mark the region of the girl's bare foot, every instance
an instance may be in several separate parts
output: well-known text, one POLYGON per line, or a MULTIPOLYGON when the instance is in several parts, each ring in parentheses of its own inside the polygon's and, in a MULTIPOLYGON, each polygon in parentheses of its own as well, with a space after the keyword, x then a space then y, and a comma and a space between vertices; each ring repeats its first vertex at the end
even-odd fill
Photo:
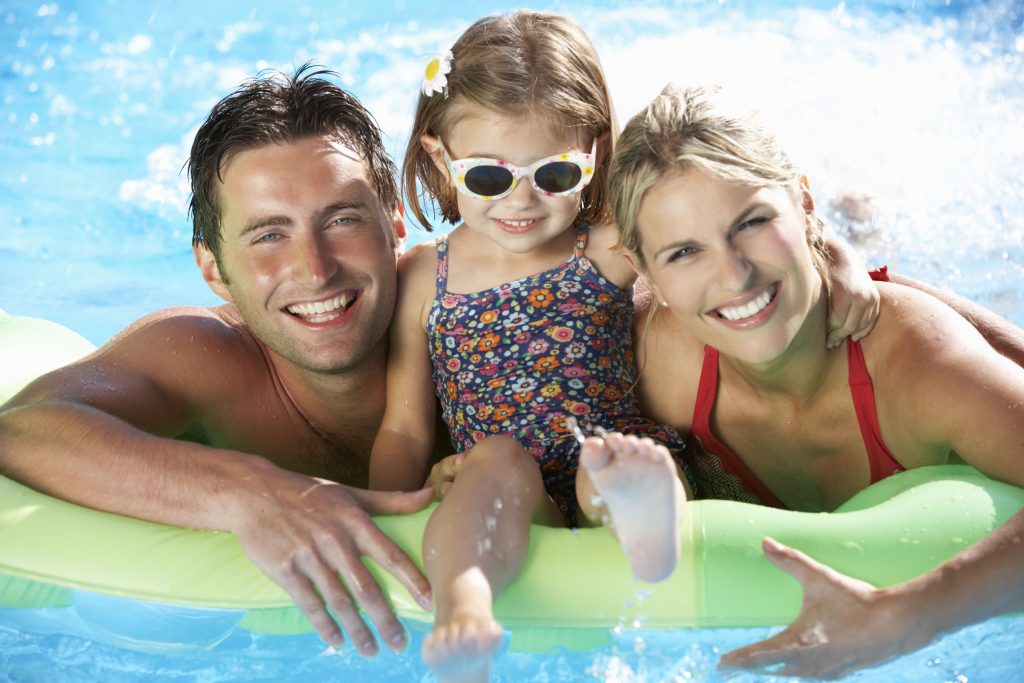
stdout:
POLYGON ((437 609, 433 631, 424 641, 422 655, 425 664, 434 672, 440 683, 486 683, 489 679, 491 661, 501 642, 503 630, 493 617, 491 589, 482 572, 475 568, 460 575, 448 590, 439 587, 435 594, 437 609))
POLYGON ((647 438, 608 433, 602 438, 588 438, 581 447, 580 464, 586 470, 599 497, 605 524, 611 527, 628 557, 635 576, 643 581, 659 581, 668 577, 674 569, 679 557, 681 520, 686 496, 678 478, 675 464, 666 448, 647 438))

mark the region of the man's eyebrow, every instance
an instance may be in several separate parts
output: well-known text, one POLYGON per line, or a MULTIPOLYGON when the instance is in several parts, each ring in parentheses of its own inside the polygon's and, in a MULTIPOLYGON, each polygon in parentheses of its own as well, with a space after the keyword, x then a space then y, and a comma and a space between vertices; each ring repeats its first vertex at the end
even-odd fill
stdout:
MULTIPOLYGON (((250 233, 268 227, 292 225, 292 219, 285 215, 267 215, 256 217, 250 220, 239 233, 239 237, 243 237, 250 233)), ((342 200, 327 205, 313 215, 318 222, 334 213, 347 210, 362 211, 368 209, 368 204, 361 200, 342 200)))
POLYGON ((343 211, 355 211, 359 212, 368 210, 368 203, 362 200, 341 200, 332 203, 326 206, 315 214, 318 223, 332 214, 343 211))
POLYGON ((256 217, 247 222, 239 234, 239 237, 243 237, 248 234, 266 227, 290 225, 292 221, 287 216, 281 215, 269 215, 256 217))

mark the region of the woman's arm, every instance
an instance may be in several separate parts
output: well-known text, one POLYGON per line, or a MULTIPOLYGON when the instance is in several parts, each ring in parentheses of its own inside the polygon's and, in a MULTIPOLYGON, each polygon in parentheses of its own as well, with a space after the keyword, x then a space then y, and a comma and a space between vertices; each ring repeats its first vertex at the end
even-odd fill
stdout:
MULTIPOLYGON (((985 539, 930 572, 896 587, 879 589, 839 573, 790 548, 767 540, 764 547, 767 557, 799 580, 804 588, 804 605, 795 623, 775 637, 725 655, 720 665, 729 668, 754 668, 782 664, 781 674, 832 678, 891 659, 924 646, 941 635, 1000 614, 1024 609, 1024 510, 985 539)), ((967 321, 929 295, 903 287, 882 284, 883 310, 876 330, 863 346, 873 372, 883 438, 906 466, 941 463, 954 454, 990 477, 1024 487, 1024 370, 996 352, 967 321)))
POLYGON ((998 615, 1024 611, 1024 582, 1020 578, 1024 568, 1024 509, 1005 522, 997 531, 928 573, 895 587, 879 589, 844 575, 791 548, 767 538, 763 546, 768 559, 793 576, 803 585, 804 599, 800 614, 791 626, 771 638, 724 654, 718 667, 725 669, 759 669, 782 664, 779 675, 830 679, 842 677, 861 668, 877 665, 925 646, 941 636, 998 615))
POLYGON ((411 491, 423 487, 433 450, 435 417, 435 404, 429 348, 425 330, 426 315, 435 290, 436 252, 429 244, 406 252, 399 261, 399 288, 398 299, 390 330, 386 410, 371 453, 369 484, 373 490, 411 491))

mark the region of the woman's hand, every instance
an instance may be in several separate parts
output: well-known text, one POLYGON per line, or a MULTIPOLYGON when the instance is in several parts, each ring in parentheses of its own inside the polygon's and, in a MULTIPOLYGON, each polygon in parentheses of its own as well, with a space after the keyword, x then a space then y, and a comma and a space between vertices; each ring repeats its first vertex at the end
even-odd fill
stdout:
POLYGON ((762 545, 767 558, 800 582, 804 592, 802 608, 796 620, 787 628, 771 638, 727 653, 721 657, 719 669, 759 669, 782 665, 775 673, 784 676, 798 676, 825 679, 840 678, 859 669, 876 665, 928 644, 935 633, 923 608, 914 610, 914 592, 896 589, 877 589, 866 583, 846 576, 812 559, 803 553, 766 538, 762 545))

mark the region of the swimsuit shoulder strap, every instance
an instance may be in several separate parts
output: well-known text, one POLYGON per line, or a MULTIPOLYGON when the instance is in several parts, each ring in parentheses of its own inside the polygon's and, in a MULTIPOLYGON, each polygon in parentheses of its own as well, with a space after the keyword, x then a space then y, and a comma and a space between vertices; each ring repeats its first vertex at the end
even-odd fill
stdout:
POLYGON ((717 458, 724 472, 736 478, 745 492, 756 497, 760 504, 783 509, 788 508, 753 472, 731 449, 717 438, 711 430, 710 421, 717 393, 719 354, 716 348, 704 345, 704 356, 691 426, 691 432, 700 442, 705 452, 711 457, 717 458))
POLYGON ((576 225, 577 238, 574 247, 574 258, 578 259, 584 256, 586 246, 589 234, 589 230, 590 226, 589 222, 582 221, 576 225))
POLYGON ((904 469, 887 448, 881 436, 873 390, 873 384, 866 365, 860 343, 852 340, 848 340, 848 379, 856 415, 868 456, 872 484, 904 469))
POLYGON ((447 256, 448 234, 446 233, 437 237, 435 243, 437 254, 437 274, 436 278, 437 284, 437 294, 438 298, 442 297, 447 290, 448 265, 447 256))

